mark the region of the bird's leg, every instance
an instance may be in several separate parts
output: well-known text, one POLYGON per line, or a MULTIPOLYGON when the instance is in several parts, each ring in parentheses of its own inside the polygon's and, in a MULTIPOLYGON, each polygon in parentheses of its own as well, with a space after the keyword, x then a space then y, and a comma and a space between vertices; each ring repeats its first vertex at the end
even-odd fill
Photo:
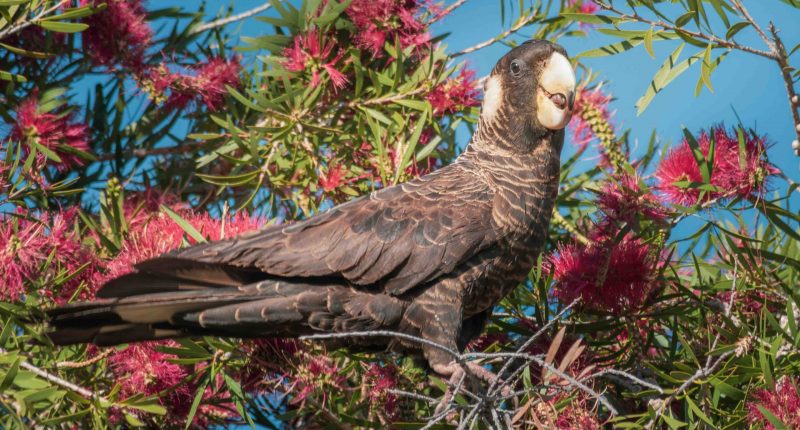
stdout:
POLYGON ((473 361, 469 361, 462 363, 454 361, 446 365, 433 365, 433 370, 437 373, 444 376, 449 376, 448 388, 434 413, 437 415, 443 411, 448 407, 459 390, 467 377, 471 375, 489 384, 501 385, 500 393, 504 396, 510 397, 513 392, 507 385, 502 384, 497 374, 473 361))

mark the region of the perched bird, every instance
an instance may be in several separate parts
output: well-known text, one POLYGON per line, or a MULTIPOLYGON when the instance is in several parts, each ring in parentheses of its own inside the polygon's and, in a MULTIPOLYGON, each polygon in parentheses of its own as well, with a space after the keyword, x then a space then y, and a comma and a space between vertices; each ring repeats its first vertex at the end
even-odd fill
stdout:
MULTIPOLYGON (((500 59, 487 79, 478 127, 467 148, 452 165, 406 183, 389 187, 288 226, 272 226, 253 233, 184 248, 138 264, 135 272, 112 280, 99 291, 94 302, 67 305, 47 311, 54 330, 48 334, 55 344, 91 343, 109 345, 135 341, 197 335, 241 337, 291 337, 319 333, 390 330, 420 337, 457 351, 483 331, 494 306, 525 278, 543 248, 559 184, 560 158, 565 128, 572 115, 576 81, 573 69, 563 47, 540 39, 519 45, 500 59)), ((349 347, 421 353, 434 372, 452 376, 459 368, 447 352, 409 340, 376 337, 347 342, 349 347)))

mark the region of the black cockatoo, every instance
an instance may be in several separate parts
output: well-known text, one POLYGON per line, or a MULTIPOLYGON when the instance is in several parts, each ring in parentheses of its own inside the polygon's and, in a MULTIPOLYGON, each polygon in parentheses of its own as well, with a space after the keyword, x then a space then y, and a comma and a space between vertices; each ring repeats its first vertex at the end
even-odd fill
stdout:
MULTIPOLYGON (((317 333, 388 330, 411 334, 459 351, 482 331, 496 303, 527 277, 544 244, 558 188, 564 128, 571 118, 576 86, 575 73, 562 46, 536 39, 514 48, 499 60, 487 79, 478 126, 466 150, 450 165, 406 183, 386 188, 291 225, 271 226, 257 232, 180 249, 136 265, 136 272, 109 281, 91 302, 66 305, 48 311, 52 341, 57 344, 92 343, 103 345, 194 335, 214 335, 236 337, 294 337, 317 333)), ((435 372, 450 376, 457 370, 450 355, 441 350, 405 340, 379 337, 355 340, 350 347, 421 353, 435 372)))

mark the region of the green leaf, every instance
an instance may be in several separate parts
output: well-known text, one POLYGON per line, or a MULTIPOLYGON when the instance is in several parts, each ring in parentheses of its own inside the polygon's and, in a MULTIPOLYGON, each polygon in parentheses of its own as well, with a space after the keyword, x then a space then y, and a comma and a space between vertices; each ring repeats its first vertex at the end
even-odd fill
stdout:
POLYGON ((712 44, 709 44, 705 50, 703 56, 703 60, 701 64, 701 77, 703 82, 712 94, 714 90, 711 83, 710 76, 713 69, 713 65, 711 59, 711 54, 712 44))
POLYGON ((642 97, 636 102, 637 111, 637 115, 641 115, 650 103, 657 93, 661 91, 675 79, 688 69, 690 66, 700 59, 700 54, 696 54, 681 62, 677 62, 681 52, 685 45, 681 43, 666 60, 656 74, 642 97))
POLYGON ((27 82, 27 80, 24 76, 15 74, 2 70, 0 70, 0 79, 8 81, 12 81, 16 82, 21 83, 27 82))
POLYGON ((653 33, 654 29, 652 27, 645 33, 644 38, 644 45, 646 50, 650 56, 651 58, 655 58, 655 55, 652 44, 653 40, 653 33))
POLYGON ((70 8, 66 9, 60 14, 52 15, 42 18, 41 17, 41 21, 57 21, 69 19, 74 19, 86 17, 105 9, 106 7, 104 3, 101 7, 97 7, 89 5, 75 8, 70 8))
POLYGON ((0 46, 13 53, 27 57, 39 59, 44 59, 52 57, 54 55, 45 52, 33 51, 23 49, 8 45, 4 43, 0 43, 0 46))
MULTIPOLYGON (((698 142, 687 128, 682 126, 683 133, 692 151, 692 154, 697 164, 702 176, 704 183, 709 184, 711 177, 711 168, 705 155, 703 154, 698 142)), ((709 157, 713 157, 713 148, 709 148, 709 157)))
POLYGON ((164 205, 161 205, 161 211, 165 213, 183 229, 185 233, 189 235, 199 243, 203 243, 207 242, 200 232, 195 229, 192 225, 178 214, 168 207, 164 205))
POLYGON ((6 372, 3 378, 0 382, 0 392, 4 392, 10 387, 17 375, 19 370, 19 367, 24 358, 21 357, 16 357, 12 364, 6 372))
POLYGON ((789 430, 787 426, 778 418, 767 409, 760 405, 756 405, 761 413, 770 423, 777 430, 789 430))
POLYGON ((208 385, 210 380, 206 376, 203 380, 202 384, 199 385, 193 401, 186 419, 186 423, 185 430, 187 430, 192 426, 193 419, 205 393, 205 389, 208 385))
POLYGON ((561 16, 569 20, 579 22, 598 25, 603 24, 613 24, 621 20, 617 18, 604 15, 588 14, 580 13, 562 13, 561 16))
POLYGON ((726 40, 729 40, 740 31, 750 25, 748 22, 744 21, 740 22, 738 22, 734 24, 729 28, 728 29, 725 36, 726 40))
POLYGON ((424 111, 418 120, 415 128, 404 152, 401 163, 399 164, 395 173, 394 182, 397 183, 401 174, 405 169, 415 149, 423 130, 427 125, 428 113, 424 111))
POLYGON ((89 27, 87 24, 81 23, 71 23, 51 21, 46 21, 40 20, 35 24, 47 30, 63 33, 74 33, 83 31, 89 27))

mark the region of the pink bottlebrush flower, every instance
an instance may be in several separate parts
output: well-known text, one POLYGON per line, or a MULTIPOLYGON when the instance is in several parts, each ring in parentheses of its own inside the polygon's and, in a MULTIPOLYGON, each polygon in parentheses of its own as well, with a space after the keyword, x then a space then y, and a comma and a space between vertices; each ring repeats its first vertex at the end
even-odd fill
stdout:
POLYGON ((700 190, 696 188, 685 188, 674 184, 678 182, 686 181, 694 183, 703 183, 703 178, 688 142, 685 138, 677 147, 672 148, 661 162, 655 174, 660 183, 658 188, 663 195, 673 203, 689 206, 720 198, 738 197, 749 198, 755 194, 760 195, 764 193, 768 176, 778 172, 766 159, 765 139, 751 132, 745 133, 744 158, 740 160, 738 136, 734 129, 729 134, 722 126, 712 127, 710 132, 703 131, 697 141, 703 156, 708 157, 712 133, 715 141, 714 159, 710 183, 719 189, 715 191, 707 191, 700 202, 700 190))
MULTIPOLYGON (((144 67, 146 50, 150 46, 154 33, 146 21, 147 13, 140 0, 107 0, 105 10, 89 16, 83 20, 90 27, 82 33, 84 52, 91 57, 95 65, 104 66, 113 70, 118 64, 135 74, 142 72, 144 67)), ((95 5, 102 3, 97 0, 80 0, 80 6, 95 5)))
MULTIPOLYGON (((555 429, 562 430, 601 430, 601 425, 595 413, 588 409, 586 399, 582 397, 578 399, 571 400, 570 404, 563 409, 559 411, 554 423, 555 429)), ((562 399, 555 398, 550 401, 553 404, 562 399)))
POLYGON ((572 132, 572 142, 581 148, 585 148, 594 138, 601 140, 601 149, 604 143, 604 140, 613 139, 614 133, 614 129, 611 120, 613 113, 609 109, 609 104, 612 100, 612 96, 602 91, 599 85, 591 89, 585 87, 581 87, 576 96, 574 110, 575 114, 570 122, 569 127, 572 132))
POLYGON ((35 94, 19 104, 16 110, 16 122, 11 126, 10 140, 26 143, 23 148, 27 155, 34 142, 54 152, 61 159, 60 163, 47 157, 39 151, 38 155, 42 166, 48 163, 55 166, 59 171, 64 172, 74 166, 83 164, 83 160, 78 156, 59 147, 62 145, 86 152, 90 150, 89 143, 88 129, 86 125, 74 122, 72 113, 63 113, 58 114, 40 112, 37 98, 35 94))
MULTIPOLYGON (((81 243, 80 237, 73 228, 77 212, 76 208, 53 214, 27 215, 31 218, 15 217, 7 217, 0 222, 0 279, 3 279, 3 288, 0 292, 0 297, 6 300, 16 301, 28 292, 26 284, 38 280, 57 280, 59 276, 77 273, 81 269, 78 275, 51 289, 39 290, 40 296, 52 298, 58 303, 64 303, 74 295, 79 288, 87 286, 95 273, 99 260, 95 254, 81 243), (52 257, 50 264, 45 263, 52 257)), ((84 299, 89 297, 89 288, 83 288, 77 298, 84 299)), ((26 215, 20 211, 18 215, 26 215)))
POLYGON ((355 42, 359 48, 366 49, 375 57, 381 57, 385 42, 393 43, 397 39, 402 49, 413 46, 421 49, 427 47, 430 41, 430 37, 425 24, 418 18, 425 4, 417 0, 353 0, 345 12, 356 27, 355 42))
MULTIPOLYGON (((167 361, 178 357, 173 354, 162 353, 157 350, 158 346, 178 347, 177 343, 168 339, 167 341, 145 342, 132 344, 123 350, 115 352, 109 359, 109 366, 112 372, 121 385, 120 396, 126 398, 140 394, 148 396, 157 394, 178 385, 188 374, 187 367, 167 361)), ((187 385, 181 385, 167 395, 162 404, 169 404, 183 397, 189 397, 193 395, 187 385)))
POLYGON ((549 257, 548 264, 554 278, 553 296, 566 304, 582 296, 581 306, 615 314, 632 312, 640 308, 656 286, 653 279, 653 265, 649 258, 650 247, 640 240, 626 237, 619 243, 613 243, 612 239, 600 230, 592 237, 593 243, 589 245, 573 243, 559 246, 557 252, 549 257))
POLYGON ((426 97, 433 108, 434 115, 442 116, 448 114, 453 114, 468 107, 479 105, 478 97, 480 93, 475 80, 475 71, 467 68, 463 67, 455 77, 448 79, 443 83, 434 88, 426 97))
POLYGON ((164 205, 179 213, 189 209, 188 205, 181 202, 179 196, 153 188, 147 188, 143 191, 139 192, 132 192, 126 195, 122 207, 129 231, 137 231, 155 217, 159 215, 161 205, 164 205))
MULTIPOLYGON (((142 261, 181 247, 183 239, 186 235, 183 229, 168 216, 158 211, 144 225, 136 229, 132 229, 119 254, 112 260, 107 263, 105 273, 99 273, 95 276, 94 284, 99 287, 109 280, 131 272, 134 265, 142 261)), ((213 218, 206 214, 196 214, 187 210, 180 212, 181 216, 203 235, 211 240, 218 240, 224 237, 232 236, 255 230, 261 227, 262 222, 257 218, 241 213, 228 217, 225 222, 213 218)), ((193 239, 188 238, 189 242, 193 244, 193 239)))
MULTIPOLYGON (((178 347, 177 342, 170 340, 133 343, 123 350, 114 352, 109 358, 109 368, 120 385, 120 397, 124 399, 138 395, 152 396, 158 394, 158 402, 168 410, 166 421, 175 426, 183 425, 193 402, 197 388, 194 384, 183 382, 189 376, 197 373, 203 368, 202 364, 195 367, 173 363, 169 360, 179 358, 175 355, 158 351, 159 347, 178 347)), ((219 392, 222 385, 222 376, 205 388, 201 402, 193 419, 193 423, 204 429, 217 420, 229 418, 233 415, 234 406, 225 407, 225 399, 230 395, 219 392)))
POLYGON ((758 390, 754 395, 752 400, 747 403, 748 413, 748 422, 755 424, 763 424, 765 430, 774 430, 776 429, 766 418, 759 408, 759 406, 770 412, 774 416, 782 421, 786 428, 795 429, 800 428, 800 395, 798 391, 797 381, 787 376, 783 376, 777 382, 776 386, 772 389, 767 388, 758 390))
POLYGON ((509 342, 511 339, 507 334, 500 332, 496 333, 485 333, 473 340, 467 345, 467 350, 472 351, 481 352, 486 351, 490 347, 494 345, 502 345, 509 342))
POLYGON ((295 397, 295 401, 300 402, 316 391, 322 392, 323 404, 326 400, 330 391, 337 389, 341 389, 346 379, 345 375, 340 375, 340 370, 334 361, 329 356, 316 356, 306 355, 305 362, 301 364, 295 377, 293 385, 298 391, 295 397))
POLYGON ((347 170, 342 165, 338 164, 336 166, 330 167, 325 175, 320 175, 318 182, 319 186, 326 192, 331 192, 336 190, 337 188, 346 183, 346 178, 347 170))
POLYGON ((282 63, 285 69, 292 72, 303 72, 310 69, 312 76, 309 86, 314 87, 320 84, 321 78, 320 73, 323 71, 327 73, 335 90, 343 88, 348 82, 347 77, 336 67, 344 55, 344 50, 338 49, 335 55, 331 55, 336 45, 336 40, 328 40, 322 43, 320 39, 326 35, 320 35, 318 31, 315 29, 303 34, 296 35, 291 46, 284 49, 284 55, 287 59, 282 63))
POLYGON ((241 71, 241 66, 237 57, 230 59, 215 57, 204 64, 193 67, 189 73, 173 72, 163 65, 148 69, 139 80, 139 87, 146 92, 155 103, 163 103, 169 109, 183 109, 193 103, 203 103, 211 112, 221 109, 227 91, 226 86, 238 87, 241 82, 239 75, 241 71))
POLYGON ((396 365, 392 364, 380 365, 372 362, 362 378, 367 388, 367 395, 372 406, 379 409, 383 415, 391 419, 397 416, 398 410, 397 396, 389 392, 390 389, 394 389, 398 384, 398 374, 399 370, 396 365))
POLYGON ((276 338, 265 338, 261 339, 244 340, 241 347, 243 354, 248 360, 236 377, 246 392, 259 394, 265 392, 269 387, 266 383, 270 376, 285 375, 290 366, 286 365, 291 359, 297 356, 302 349, 302 345, 296 339, 276 338))
POLYGON ((569 0, 569 8, 574 8, 577 12, 585 14, 594 14, 600 9, 598 5, 592 0, 569 0))
POLYGON ((215 111, 219 109, 227 91, 226 86, 237 87, 241 82, 240 77, 241 67, 238 57, 234 57, 229 60, 217 57, 212 59, 197 69, 197 74, 194 79, 193 86, 200 95, 204 104, 211 110, 215 111))
MULTIPOLYGON (((4 162, 0 160, 0 196, 1 196, 5 193, 7 188, 11 186, 11 171, 10 167, 4 162)), ((4 198, 0 197, 0 204, 4 203, 4 198)))
POLYGON ((645 192, 641 189, 639 177, 625 174, 606 183, 600 193, 596 203, 608 219, 613 221, 631 223, 636 221, 640 215, 655 222, 663 223, 668 216, 668 212, 661 201, 649 191, 645 192))

